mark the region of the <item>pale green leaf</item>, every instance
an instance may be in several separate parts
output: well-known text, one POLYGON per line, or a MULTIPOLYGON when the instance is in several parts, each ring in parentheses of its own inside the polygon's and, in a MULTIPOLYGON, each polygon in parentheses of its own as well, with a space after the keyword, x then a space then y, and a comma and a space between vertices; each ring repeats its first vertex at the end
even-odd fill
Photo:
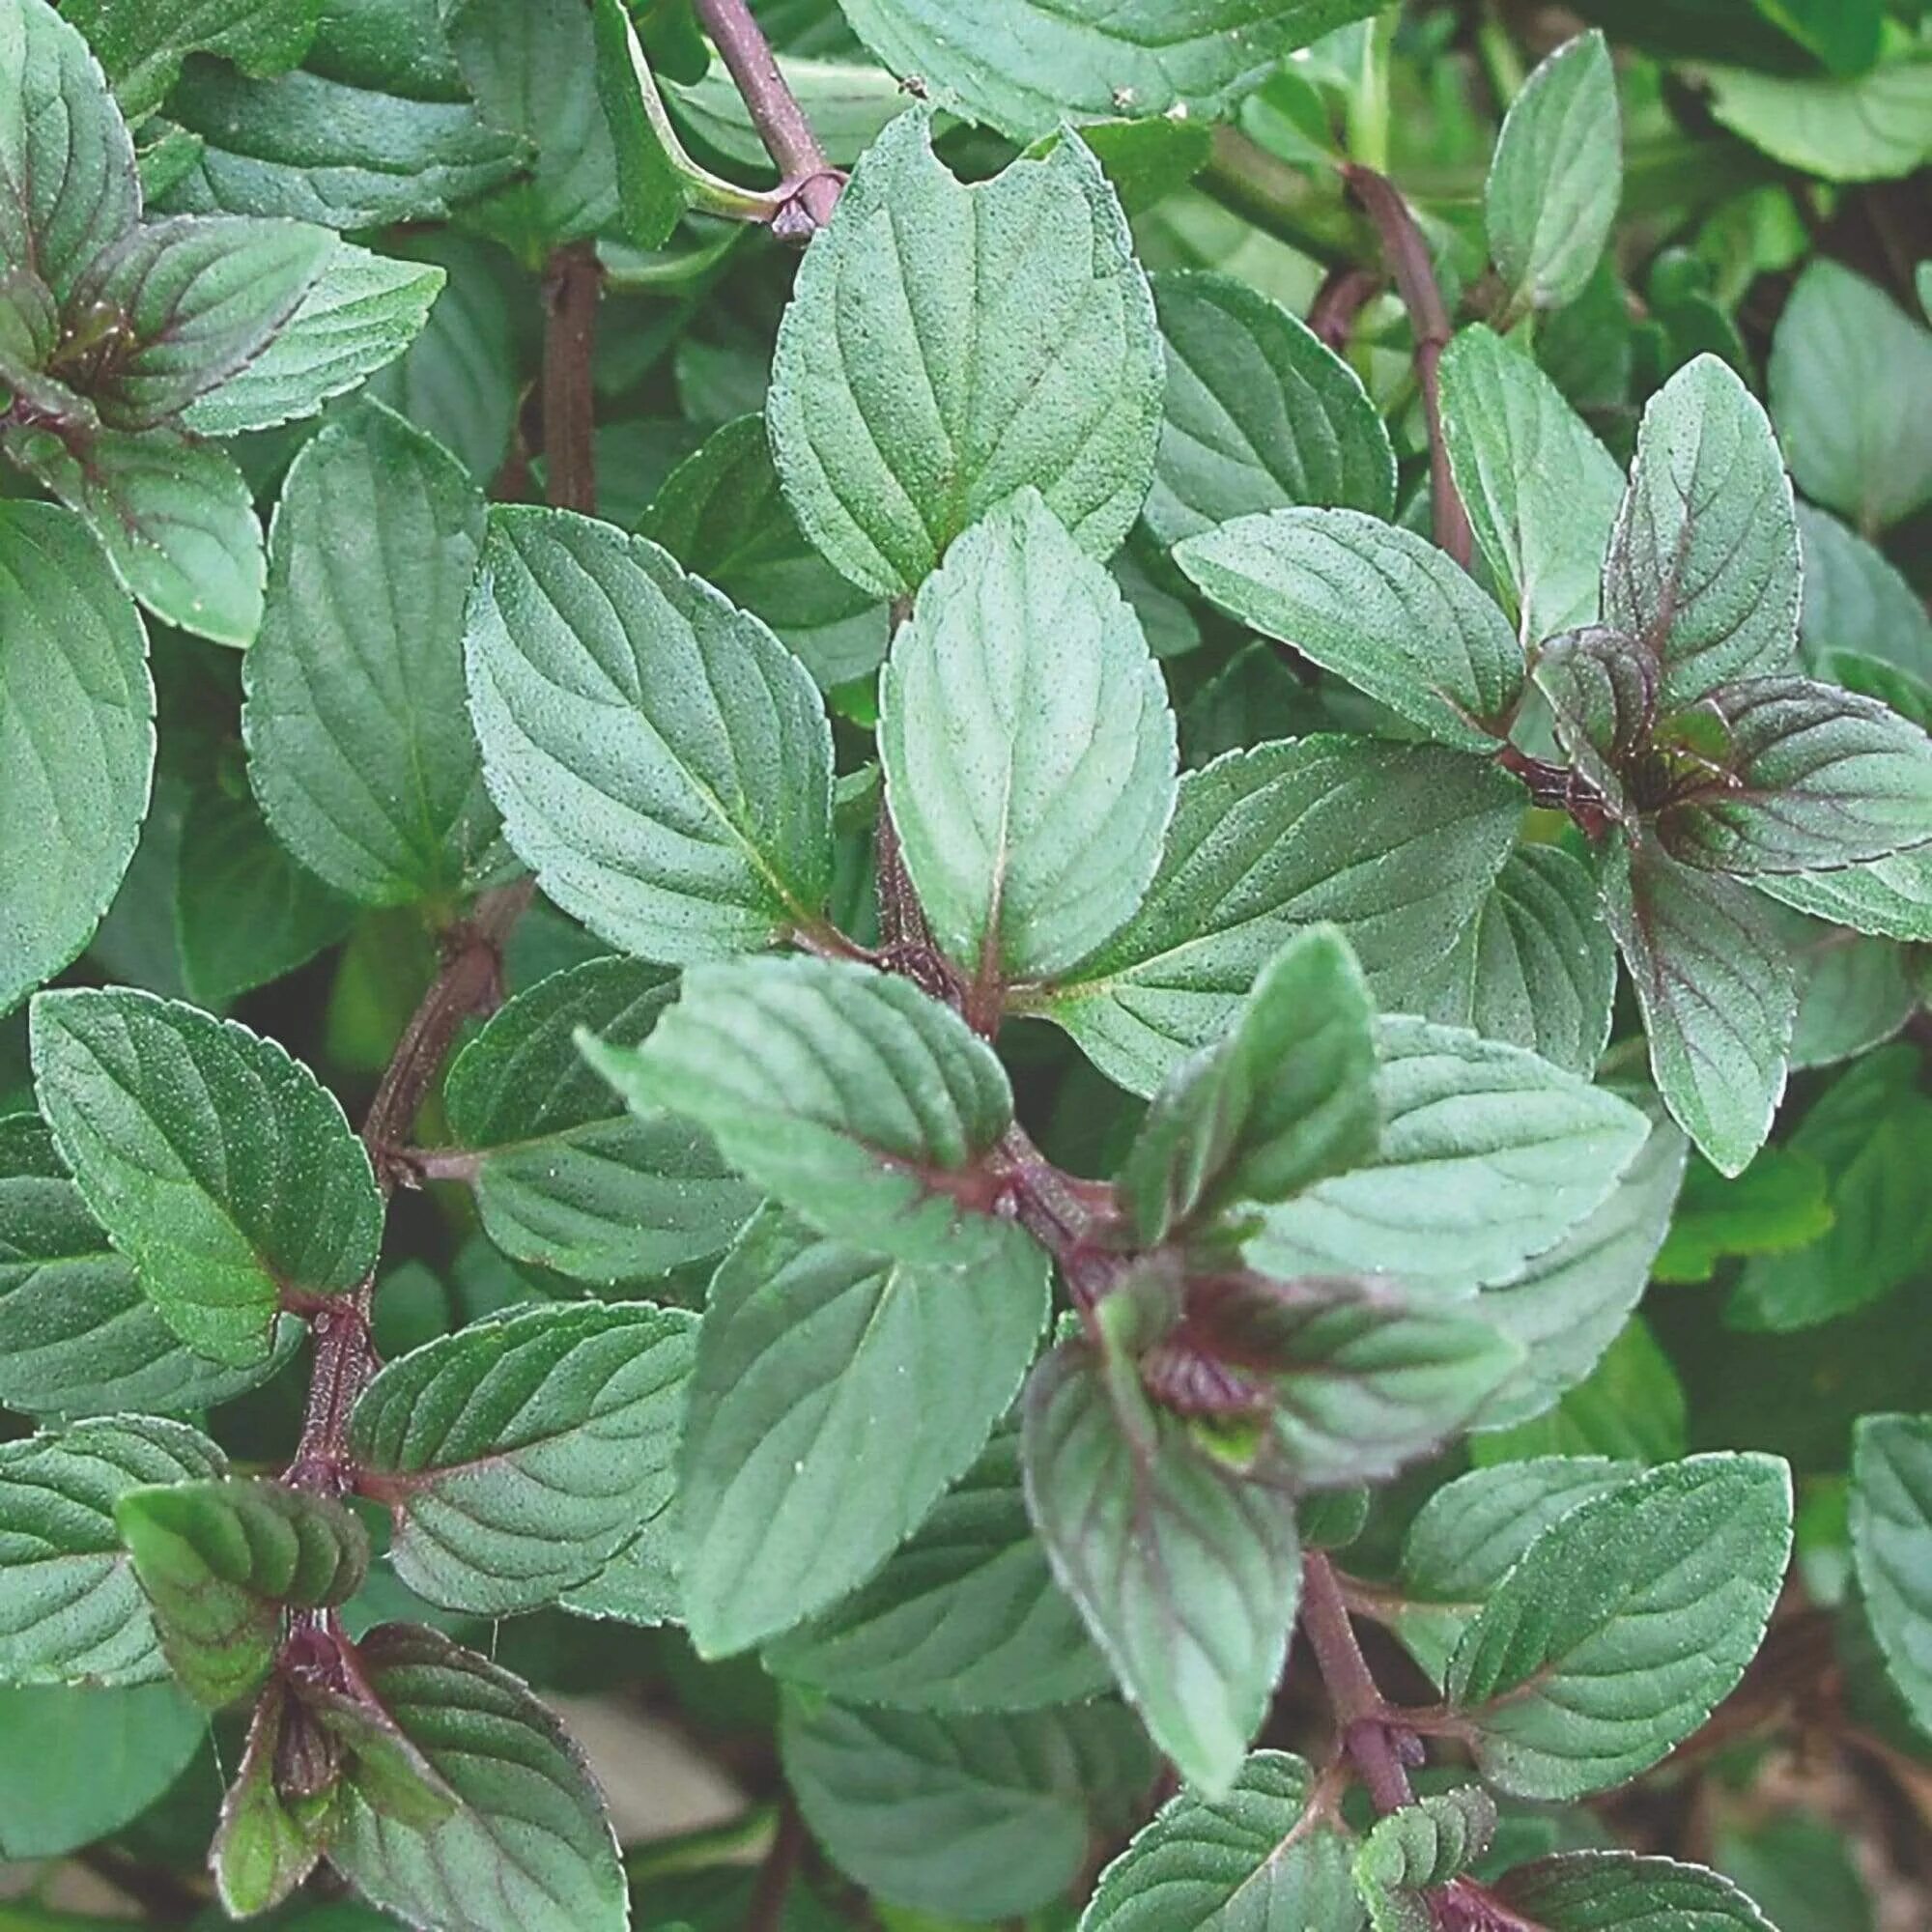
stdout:
POLYGON ((1806 664, 1816 670, 1832 652, 1854 651, 1880 658, 1927 680, 1932 680, 1932 619, 1919 597, 1882 552, 1825 512, 1802 501, 1796 509, 1803 546, 1804 588, 1799 636, 1806 664))
POLYGON ((1854 1434, 1851 1503, 1851 1531, 1858 1575, 1867 1615, 1886 1659, 1890 1677, 1920 1724, 1932 1729, 1932 1417, 1891 1414, 1861 1417, 1854 1434))
POLYGON ((1708 69, 1711 112, 1725 127, 1780 162, 1834 183, 1903 178, 1932 158, 1932 60, 1909 56, 1890 60, 1855 78, 1764 73, 1744 67, 1708 69))
POLYGON ((1689 1426, 1687 1395, 1673 1364, 1640 1315, 1631 1317, 1586 1376, 1556 1402, 1526 1421, 1470 1435, 1467 1445, 1473 1463, 1487 1467, 1548 1455, 1604 1456, 1656 1465, 1687 1454, 1689 1426))

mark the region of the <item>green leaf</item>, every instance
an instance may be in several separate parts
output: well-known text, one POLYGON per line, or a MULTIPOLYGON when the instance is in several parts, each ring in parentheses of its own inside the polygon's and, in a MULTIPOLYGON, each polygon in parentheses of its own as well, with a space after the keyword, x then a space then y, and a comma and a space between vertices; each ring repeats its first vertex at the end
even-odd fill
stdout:
POLYGON ((1684 867, 1654 846, 1634 847, 1619 838, 1612 847, 1602 875, 1605 910, 1643 1013, 1651 1067, 1670 1112, 1716 1168, 1726 1176, 1740 1173, 1764 1142, 1784 1089, 1788 1050, 1797 1003, 1794 975, 1783 940, 1763 902, 1739 881, 1684 867))
POLYGON ((76 284, 72 301, 114 317, 123 333, 111 343, 89 384, 89 396, 110 426, 134 430, 152 428, 178 415, 189 403, 246 367, 297 310, 334 244, 327 230, 293 221, 180 217, 137 226, 93 264, 76 284))
POLYGON ((671 1466, 693 1358, 695 1320, 684 1311, 636 1304, 538 1307, 440 1338, 385 1365, 358 1400, 351 1423, 351 1449, 363 1472, 362 1489, 389 1505, 396 1522, 388 1552, 399 1577, 420 1596, 444 1606, 495 1616, 535 1607, 589 1577, 670 1501, 671 1466))
POLYGON ((1049 1312, 1044 1256, 1014 1230, 968 1271, 895 1260, 819 1236, 774 1207, 754 1217, 714 1277, 701 1328, 679 1467, 684 1612, 700 1654, 725 1656, 791 1627, 868 1577, 922 1520, 944 1490, 971 1464, 1020 1386, 1049 1312))
POLYGON ((1792 1133, 1788 1149, 1820 1164, 1829 1179, 1832 1219, 1818 1238, 1785 1252, 1758 1255, 1748 1263, 1725 1312, 1729 1324, 1749 1330, 1778 1332, 1814 1326, 1875 1301, 1921 1273, 1932 1259, 1932 1217, 1927 1217, 1918 1179, 1932 1152, 1932 1101, 1918 1087, 1917 1050, 1903 1045, 1872 1052, 1834 1080, 1792 1133))
POLYGON ((1765 894, 1812 917, 1858 931, 1913 942, 1932 942, 1932 849, 1922 846, 1861 865, 1817 871, 1756 875, 1751 883, 1765 894))
POLYGON ((292 1351, 301 1324, 283 1317, 269 1363, 248 1371, 223 1367, 199 1356, 178 1340, 144 1293, 133 1266, 111 1247, 54 1151, 51 1138, 39 1119, 24 1114, 0 1121, 0 1402, 24 1413, 63 1416, 104 1414, 119 1410, 188 1412, 212 1406, 246 1390, 292 1351))
POLYGON ((1039 1712, 946 1718, 787 1700, 780 1726, 785 1773, 809 1826, 838 1865, 885 1901, 942 1916, 969 1915, 976 1922, 1013 1917, 1046 1906, 1070 1888, 1081 1873, 1094 1830, 1118 1825, 1153 1773, 1153 1758, 1134 1721, 1118 1704, 1107 1702, 1039 1712))
POLYGON ((282 1684, 270 1685, 255 1707, 238 1775, 224 1797, 209 1861, 222 1905, 232 1918, 254 1916, 282 1903, 308 1876, 321 1858, 333 1791, 284 1798, 275 1788, 285 1735, 303 1719, 282 1684))
POLYGON ((141 621, 119 591, 99 547, 71 511, 16 500, 0 504, 0 823, 24 831, 0 842, 0 1012, 67 964, 87 943, 127 870, 146 812, 155 753, 154 697, 141 621))
POLYGON ((1756 1902, 1763 1916, 1787 1932, 1875 1932, 1877 1912, 1857 1860, 1856 1840, 1840 1829, 1804 1810, 1779 1812, 1748 1826, 1730 1826, 1718 1833, 1714 1850, 1715 1862, 1756 1902))
POLYGON ((1453 476, 1485 559, 1507 594, 1525 642, 1594 622, 1599 616, 1601 569, 1625 483, 1619 466, 1535 362, 1481 326, 1460 331, 1441 358, 1439 373, 1443 433, 1453 476))
POLYGON ((1652 1265, 1656 1280, 1674 1284, 1709 1281, 1723 1257, 1776 1254, 1813 1241, 1830 1230, 1835 1214, 1828 1198, 1828 1175, 1816 1159, 1791 1147, 1767 1146, 1736 1179, 1726 1179, 1700 1157, 1691 1160, 1667 1238, 1652 1265))
POLYGON ((283 215, 351 232, 405 221, 435 220, 508 178, 526 158, 517 136, 489 126, 468 99, 405 96, 410 79, 398 76, 393 93, 379 85, 355 85, 301 69, 270 79, 247 79, 216 63, 190 65, 168 98, 169 118, 203 141, 195 165, 161 200, 173 213, 283 215))
POLYGON ((1152 1737, 1188 1781, 1212 1798, 1231 1790, 1281 1673, 1299 1592, 1300 1561, 1293 1495, 1274 1482, 1250 1480, 1194 1447, 1180 1419, 1147 1406, 1136 1385, 1107 1376, 1087 1345, 1066 1342, 1037 1367, 1027 1391, 1024 1435, 1027 1501, 1061 1584, 1074 1600, 1152 1737))
POLYGON ((625 1932, 630 1915, 622 1867, 603 1801, 581 1752, 544 1705, 516 1677, 427 1628, 390 1623, 372 1631, 358 1645, 360 1664, 373 1693, 459 1801, 453 1814, 430 1827, 384 1814, 351 1776, 331 1834, 327 1858, 372 1903, 415 1924, 466 1927, 467 1932, 526 1932, 534 1925, 568 1924, 577 1932, 625 1932))
POLYGON ((1800 553, 1790 485, 1764 411, 1729 365, 1707 354, 1681 368, 1645 406, 1629 487, 1605 560, 1603 604, 1605 623, 1642 641, 1659 662, 1666 706, 1686 705, 1725 681, 1782 673, 1791 668, 1800 600, 1800 553))
POLYGON ((1870 697, 1801 677, 1769 677, 1715 688, 1703 701, 1729 734, 1723 773, 1679 796, 1658 815, 1658 834, 1672 856, 1691 867, 1733 873, 1790 872, 1872 859, 1932 839, 1932 741, 1921 726, 1870 697))
POLYGON ((893 73, 921 76, 936 100, 1022 141, 1054 130, 1062 122, 1123 114, 1222 119, 1268 75, 1281 56, 1376 10, 1372 0, 1208 0, 1185 9, 1128 15, 1099 0, 1051 5, 1042 0, 844 0, 847 19, 871 50, 893 73))
POLYGON ((1871 1627, 1884 1653, 1890 1677, 1921 1726, 1932 1727, 1932 1416, 1890 1415, 1861 1416, 1854 1432, 1851 1502, 1851 1531, 1858 1577, 1871 1627))
POLYGON ((1092 952, 1130 918, 1154 872, 1175 801, 1176 729, 1164 684, 1132 611, 1105 568, 1086 555, 1030 486, 969 529, 919 592, 910 624, 898 632, 881 685, 879 748, 905 865, 938 942, 981 987, 1062 972, 1092 952))
POLYGON ((401 355, 419 334, 445 280, 439 267, 377 255, 337 238, 301 301, 265 349, 214 390, 197 397, 182 416, 183 426, 198 436, 223 437, 314 415, 329 400, 401 355))
POLYGON ((156 615, 196 635, 242 647, 252 640, 261 619, 266 558, 249 491, 239 468, 225 451, 163 428, 138 433, 106 430, 71 433, 67 440, 48 428, 15 426, 0 437, 5 453, 84 519, 99 540, 121 582, 156 615))
POLYGON ((501 858, 479 753, 465 707, 462 649, 466 605, 484 539, 484 498, 448 453, 378 404, 364 402, 306 443, 288 473, 273 526, 270 581, 261 635, 244 661, 244 729, 252 783, 273 832, 300 862, 340 891, 369 905, 453 900, 477 884, 501 858))
POLYGON ((1543 1532, 1586 1500, 1613 1489, 1640 1472, 1638 1463, 1599 1457, 1546 1456, 1476 1469, 1437 1489, 1413 1519, 1404 1541, 1396 1583, 1399 1596, 1394 1626, 1405 1646, 1438 1684, 1462 1636, 1498 1584, 1543 1532))
POLYGON ((99 66, 81 34, 43 0, 9 0, 0 38, 0 260, 34 270, 63 303, 88 267, 137 220, 140 205, 132 144, 99 66))
POLYGON ((689 568, 696 570, 736 605, 762 619, 827 690, 873 672, 884 658, 888 638, 887 610, 877 599, 843 580, 807 541, 782 496, 762 417, 737 417, 717 430, 665 480, 639 527, 639 534, 662 546, 689 568))
POLYGON ((1080 1932, 1360 1932, 1367 1920, 1350 1873, 1354 1841, 1333 1814, 1315 1807, 1316 1776, 1303 1759, 1264 1749, 1248 1756, 1227 1793, 1214 1801, 1185 1790, 1170 1800, 1102 1873, 1080 1921, 1080 1932))
POLYGON ((1896 1036, 1919 1002, 1911 975, 1912 951, 1885 939, 1861 935, 1804 919, 1793 950, 1801 980, 1799 1009, 1794 1030, 1790 1062, 1795 1069, 1828 1066, 1849 1060, 1896 1036))
POLYGON ((1055 1581, 1025 1509, 1018 1434, 1003 1430, 870 1581, 778 1639, 762 1655, 767 1669, 788 1683, 833 1694, 845 1702, 954 1715, 982 1710, 1022 1710, 1089 1700, 1113 1687, 1112 1672, 1086 1634, 1079 1612, 1055 1581))
POLYGON ((1232 274, 1173 270, 1154 278, 1155 302, 1166 355, 1165 405, 1151 490, 1142 514, 1154 538, 1165 547, 1240 516, 1295 504, 1350 507, 1385 519, 1393 515, 1395 466, 1387 432, 1354 370, 1281 305, 1232 274))
POLYGON ((1472 1435, 1467 1442, 1472 1461, 1480 1467, 1547 1455, 1601 1455, 1656 1464, 1683 1456, 1688 1448, 1687 1398, 1674 1367, 1641 1317, 1632 1316, 1587 1376, 1551 1406, 1524 1422, 1472 1435))
POLYGON ((1104 558, 1127 532, 1146 492, 1159 428, 1163 369, 1153 307, 1117 200, 1093 155, 1077 138, 1064 141, 1041 160, 1018 159, 989 183, 964 185, 931 153, 927 114, 911 110, 891 123, 859 164, 823 237, 810 248, 779 333, 767 416, 784 492, 806 534, 842 574, 881 598, 911 593, 953 538, 1005 498, 1031 483, 1089 554, 1104 558), (877 442, 871 425, 887 422, 893 433, 877 442))
POLYGON ((1481 1283, 1508 1283, 1601 1204, 1645 1142, 1649 1122, 1629 1103, 1520 1049, 1419 1019, 1390 1016, 1378 1023, 1378 1092, 1383 1122, 1380 1150, 1375 1161, 1319 1183, 1296 1200, 1269 1209, 1248 1252, 1255 1264, 1283 1277, 1311 1273, 1384 1272, 1437 1295, 1462 1293, 1481 1283))
POLYGON ((760 1198, 736 1178, 704 1135, 673 1113, 632 1114, 576 1049, 576 1033, 585 1028, 609 1047, 633 1048, 645 1038, 676 990, 673 975, 635 960, 595 959, 541 980, 504 1007, 456 1059, 446 1079, 444 1099, 453 1136, 481 1156, 472 1180, 485 1230, 513 1258, 606 1287, 653 1279, 722 1253, 760 1198))
POLYGON ((1496 1586, 1450 1658, 1444 1689, 1473 1727, 1476 1762, 1488 1782, 1517 1795, 1567 1800, 1624 1780, 1656 1762, 1698 1725, 1738 1682, 1757 1646, 1781 1585, 1790 1546, 1792 1502, 1789 1471, 1776 1457, 1713 1454, 1650 1470, 1573 1509, 1541 1533, 1496 1586))
POLYGON ((192 53, 218 54, 250 75, 262 76, 286 71, 299 63, 315 34, 322 0, 67 0, 65 12, 84 32, 111 80, 121 110, 131 123, 158 108, 181 72, 184 58, 192 53))
POLYGON ((1563 1854, 1511 1870, 1496 1889, 1509 1909, 1529 1916, 1548 1932, 1775 1932, 1748 1897, 1714 1871, 1658 1857, 1641 1857, 1624 1851, 1582 1851, 1563 1854))
POLYGON ((1541 63, 1508 107, 1485 183, 1485 219, 1491 252, 1517 307, 1559 308, 1580 297, 1607 242, 1622 188, 1622 148, 1615 75, 1605 36, 1593 30, 1564 43, 1541 63))
POLYGON ((1238 620, 1292 646, 1324 668, 1336 672, 1444 744, 1485 753, 1494 751, 1526 676, 1523 651, 1499 610, 1454 561, 1419 535, 1353 510, 1291 509, 1237 519, 1176 546, 1174 558, 1209 599, 1238 620))
POLYGON ((676 1576, 673 1511, 668 1509, 652 1520, 634 1541, 622 1547, 593 1577, 564 1593, 557 1601, 562 1609, 595 1619, 609 1619, 647 1628, 683 1622, 682 1599, 676 1576))
POLYGON ((1262 973, 1227 1037, 1182 1064, 1157 1095, 1119 1176, 1123 1201, 1142 1245, 1153 1247, 1182 1224, 1207 1221, 1236 1203, 1284 1201, 1314 1182, 1373 1158, 1380 1130, 1372 1004, 1353 956, 1335 927, 1318 925, 1295 936, 1262 973))
POLYGON ((1418 963, 1440 959, 1481 906, 1513 841, 1523 800, 1520 788, 1488 763, 1441 749, 1320 736, 1235 752, 1183 778, 1159 869, 1139 910, 1110 943, 1041 998, 1041 1009, 1069 1033, 1105 1074, 1135 1093, 1150 1094, 1185 1054, 1222 1036, 1260 969, 1297 928, 1332 921, 1353 949, 1373 993, 1409 979, 1418 963))
POLYGON ((1608 816, 1627 824, 1636 815, 1625 784, 1640 781, 1652 749, 1658 710, 1658 669, 1643 643, 1608 627, 1591 626, 1551 638, 1539 653, 1533 669, 1534 684, 1549 706, 1551 731, 1578 778, 1601 796, 1608 816))
MULTIPOLYGON (((1820 257, 1800 276, 1776 326, 1768 371, 1771 408, 1795 480, 1813 500, 1840 513, 1865 534, 1874 535, 1932 499, 1932 453, 1911 428, 1932 402, 1932 332, 1872 283, 1833 261, 1820 257)), ((1848 638, 1845 644, 1864 648, 1863 640, 1848 638)))
POLYGON ((326 1497, 301 1493, 266 1478, 217 1477, 128 1490, 114 1504, 114 1518, 151 1608, 162 1649, 177 1679, 200 1703, 218 1708, 252 1693, 267 1676, 273 1661, 283 1607, 318 1608, 341 1604, 356 1591, 367 1571, 369 1548, 363 1526, 343 1505, 326 1497))
POLYGON ((1932 681, 1932 619, 1920 599, 1882 553, 1827 513, 1802 502, 1796 508, 1803 546, 1804 594, 1800 624, 1801 644, 1806 664, 1816 670, 1833 651, 1859 651, 1878 658, 1932 681))
POLYGON ((636 1110, 673 1110, 703 1124, 731 1164, 824 1232, 909 1261, 961 1263, 1004 1246, 1013 1225, 990 1219, 991 1196, 980 1164, 1012 1119, 1010 1090, 996 1055, 955 1014, 905 980, 844 962, 790 957, 735 961, 687 972, 680 997, 637 1048, 582 1041, 588 1061, 636 1110))
POLYGON ((355 1287, 375 1264, 383 1213, 366 1151, 351 1132, 337 1100, 277 1044, 244 1027, 132 989, 66 991, 38 996, 31 1014, 35 1073, 41 1107, 85 1202, 139 1271, 144 1289, 171 1328, 199 1352, 238 1368, 266 1360, 285 1289, 327 1295, 355 1287))
POLYGON ((1423 1893, 1456 1877, 1488 1851, 1498 1825, 1495 1802, 1478 1785, 1465 1785, 1441 1793, 1426 1795, 1377 1820, 1354 1859, 1355 1875, 1378 1932, 1431 1932, 1437 1920, 1423 1893))
POLYGON ((616 194, 612 224, 624 240, 639 249, 658 249, 669 239, 689 202, 688 182, 667 145, 661 122, 662 97, 622 0, 592 0, 593 69, 597 98, 608 130, 616 194))
POLYGON ((219 1476, 226 1463, 218 1447, 192 1428, 154 1418, 123 1415, 0 1444, 0 1682, 9 1685, 72 1683, 129 1684, 165 1676, 154 1625, 113 1519, 117 1500, 138 1486, 219 1476))
POLYGON ((677 964, 762 947, 815 916, 831 886, 831 734, 811 677, 756 617, 741 611, 655 545, 566 512, 512 508, 493 512, 482 578, 470 604, 468 645, 470 701, 490 786, 512 842, 556 905, 621 949, 677 964))
POLYGON ((1834 183, 1887 180, 1911 174, 1932 156, 1932 61, 1909 56, 1888 61, 1855 79, 1761 73, 1745 68, 1717 67, 1706 71, 1711 112, 1720 124, 1778 161, 1834 183))

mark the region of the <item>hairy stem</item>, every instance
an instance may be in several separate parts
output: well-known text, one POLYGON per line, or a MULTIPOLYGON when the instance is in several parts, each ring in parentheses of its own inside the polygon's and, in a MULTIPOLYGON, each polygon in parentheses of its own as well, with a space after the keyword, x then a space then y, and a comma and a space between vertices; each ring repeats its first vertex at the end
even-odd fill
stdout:
POLYGON ((1304 1557, 1300 1622, 1312 1647, 1330 1700, 1343 1747, 1359 1772, 1378 1810, 1386 1814, 1413 1802, 1407 1772, 1397 1746, 1390 1711, 1375 1681, 1355 1635, 1337 1575, 1326 1556, 1313 1551, 1304 1557))
POLYGON ((591 515, 595 506, 595 474, 593 453, 593 393, 591 362, 602 277, 593 243, 577 242, 553 252, 544 276, 545 327, 542 373, 542 407, 547 493, 551 505, 591 515))

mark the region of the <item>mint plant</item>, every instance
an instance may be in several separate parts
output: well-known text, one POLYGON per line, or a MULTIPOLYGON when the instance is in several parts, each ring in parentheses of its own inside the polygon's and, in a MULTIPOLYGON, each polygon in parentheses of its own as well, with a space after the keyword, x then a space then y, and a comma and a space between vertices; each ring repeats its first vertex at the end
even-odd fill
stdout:
POLYGON ((1932 1727, 1932 1364, 1914 1304, 1932 1268, 1925 947, 1932 946, 1932 630, 1917 536, 1932 498, 1925 247, 1885 185, 1924 165, 1926 31, 1908 5, 1695 7, 1581 8, 1604 25, 1556 42, 1539 11, 1328 0, 1143 10, 1024 1, 0 3, 0 1928, 263 1921, 303 1932, 1028 1926, 1039 1932, 1826 1932, 1877 1924, 1870 1877, 1918 1900, 1932 1727), (702 1761, 726 1823, 672 1826, 702 1761))

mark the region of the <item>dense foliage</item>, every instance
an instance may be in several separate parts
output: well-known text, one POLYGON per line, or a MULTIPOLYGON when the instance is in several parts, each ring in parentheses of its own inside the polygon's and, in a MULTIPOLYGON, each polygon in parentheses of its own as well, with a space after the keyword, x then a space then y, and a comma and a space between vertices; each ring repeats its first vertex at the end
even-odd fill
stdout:
POLYGON ((272 1916, 292 1932, 1029 1926, 1051 1932, 1860 1932, 1926 1921, 1932 1863, 1932 26, 1920 0, 1600 0, 1586 6, 1220 0, 0 0, 0 1932, 272 1916), (565 1728, 558 1697, 652 1734, 664 1781, 709 1758, 731 1822, 666 1836, 565 1728))

